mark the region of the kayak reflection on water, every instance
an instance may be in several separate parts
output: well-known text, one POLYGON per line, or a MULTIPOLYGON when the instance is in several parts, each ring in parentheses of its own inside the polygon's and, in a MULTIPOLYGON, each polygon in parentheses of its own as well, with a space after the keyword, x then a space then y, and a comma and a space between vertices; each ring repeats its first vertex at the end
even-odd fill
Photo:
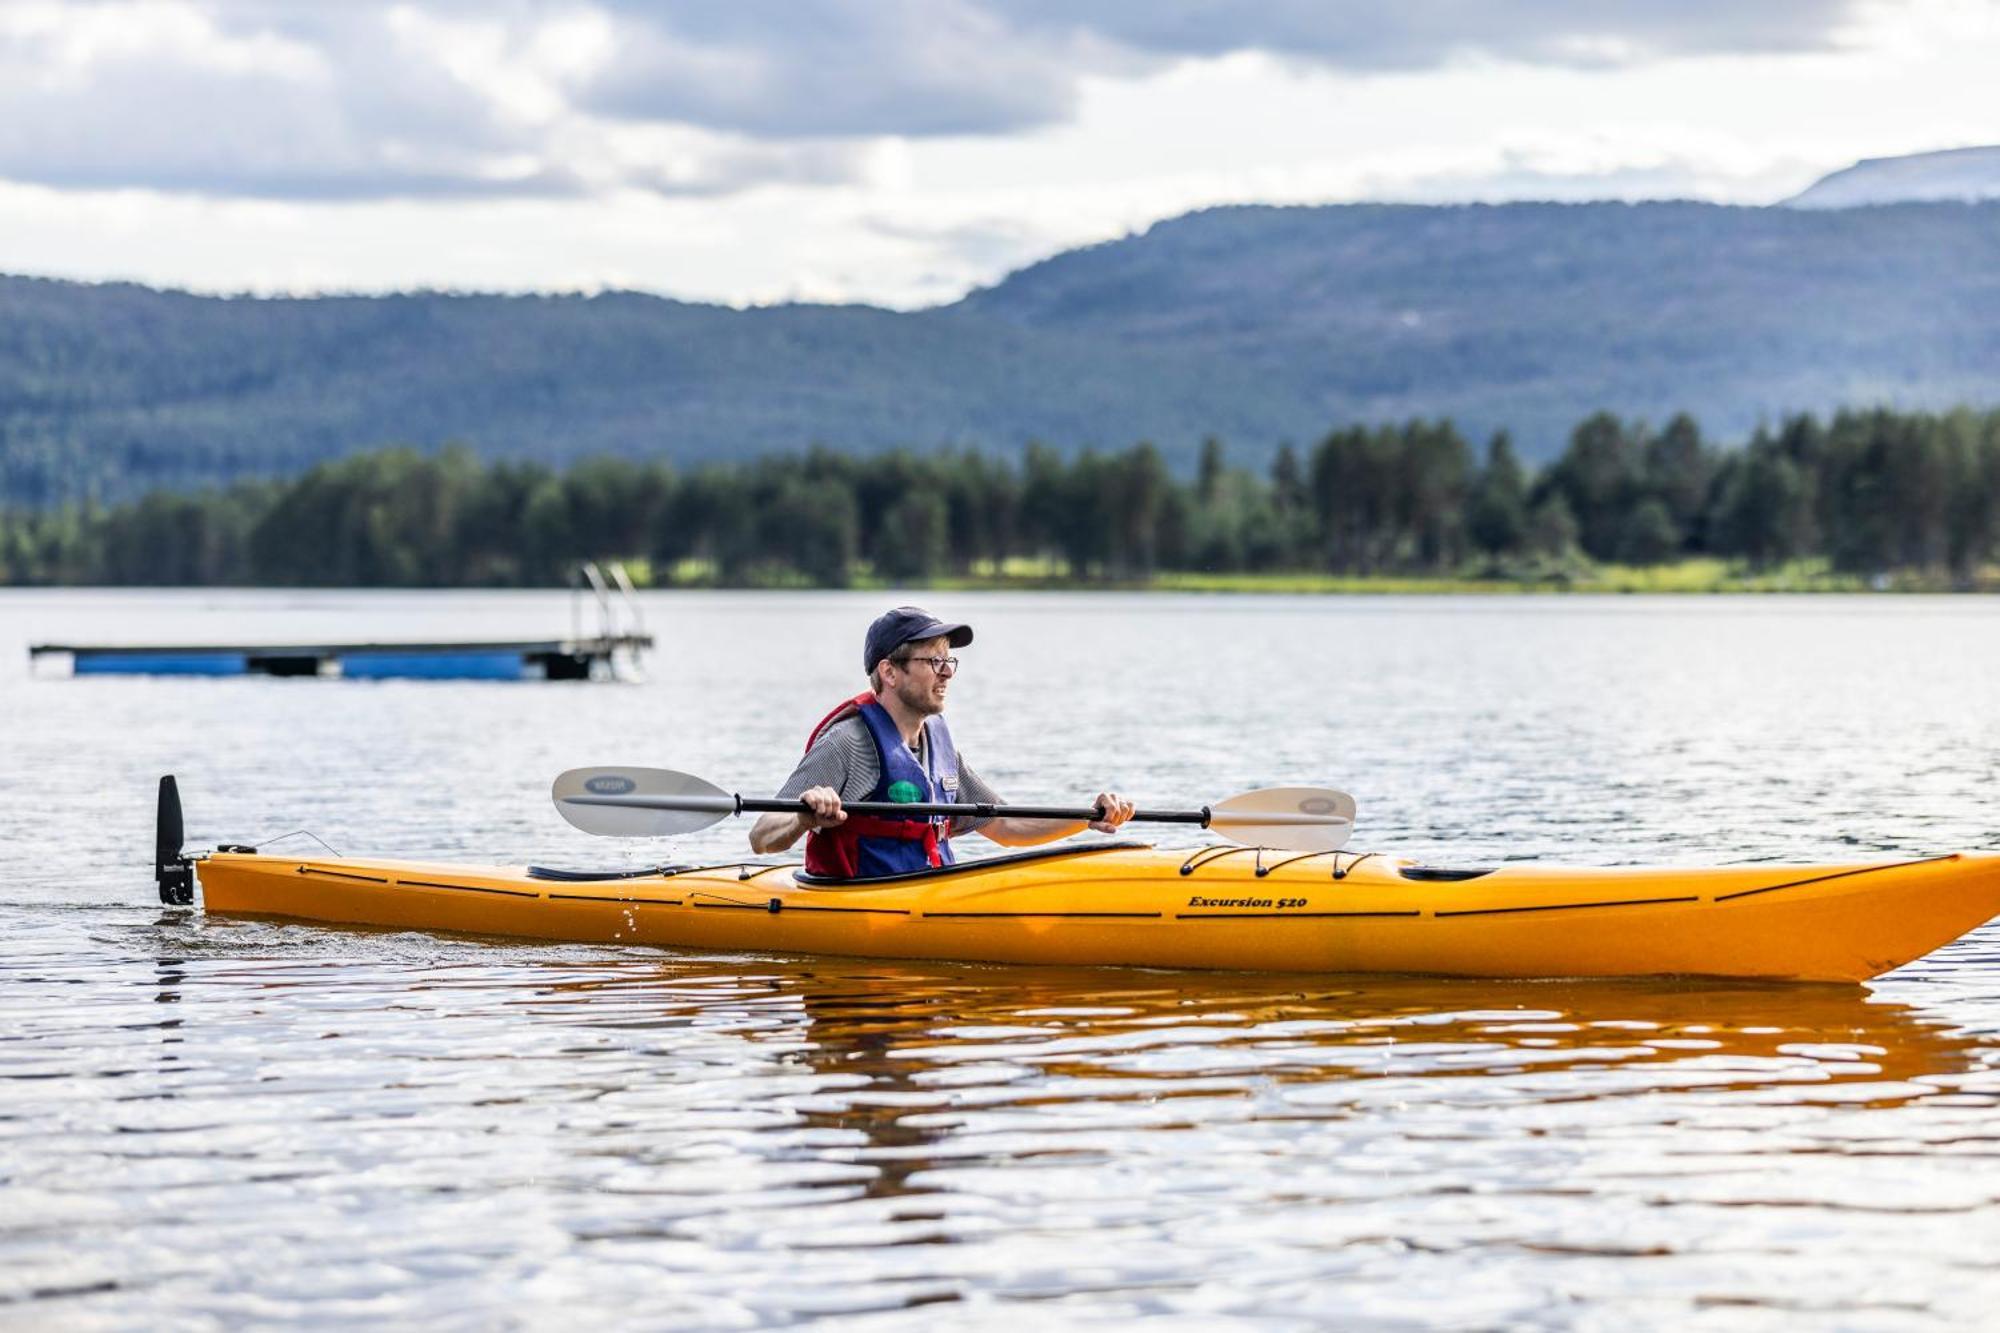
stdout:
MULTIPOLYGON (((1775 1122, 1776 1107, 1890 1111, 1954 1094, 1979 1065, 1980 1045, 1942 1017, 1850 987, 1620 981, 1551 983, 1150 972, 1144 970, 759 960, 753 970, 706 961, 632 966, 548 988, 533 1007, 550 1018, 583 1001, 593 1023, 684 1022, 711 1034, 727 1028, 815 1078, 770 1086, 792 1116, 787 1129, 824 1134, 832 1156, 873 1166, 869 1197, 953 1190, 958 1173, 986 1165, 1014 1170, 1037 1156, 1054 1165, 1092 1150, 1155 1158, 1166 1179, 1187 1168, 1175 1145, 1204 1132, 1261 1152, 1310 1143, 1316 1156, 1337 1157, 1329 1132, 1366 1140, 1387 1126, 1423 1125, 1438 1141, 1507 1139, 1518 1171, 1562 1177, 1593 1152, 1593 1134, 1623 1141, 1634 1185, 1657 1190, 1706 1134, 1775 1122)), ((1780 1136, 1767 1146, 1782 1156, 1811 1147, 1780 1136)), ((1803 1120, 1823 1151, 1831 1124, 1803 1120)), ((1351 1173, 1328 1187, 1354 1191, 1351 1173)), ((1436 1181, 1411 1180, 1418 1195, 1436 1181)))
MULTIPOLYGON (((757 853, 781 852, 806 835, 806 871, 838 879, 871 878, 953 864, 952 837, 972 831, 1004 846, 1032 846, 1069 836, 1086 828, 1085 822, 1042 818, 951 816, 903 819, 851 814, 842 807, 850 802, 1005 804, 958 754, 942 714, 960 660, 950 652, 973 642, 970 625, 944 622, 921 608, 906 605, 886 612, 868 627, 862 662, 871 688, 839 705, 812 730, 803 759, 778 792, 779 799, 804 801, 809 811, 763 815, 750 830, 749 843, 757 853)), ((1107 790, 1092 802, 1103 814, 1086 827, 1109 834, 1133 816, 1133 803, 1107 790)))

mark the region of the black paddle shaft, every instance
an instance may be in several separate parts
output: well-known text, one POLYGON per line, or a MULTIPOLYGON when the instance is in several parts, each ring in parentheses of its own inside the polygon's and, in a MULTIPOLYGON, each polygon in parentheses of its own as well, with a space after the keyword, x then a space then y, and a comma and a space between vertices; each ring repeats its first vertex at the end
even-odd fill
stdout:
MULTIPOLYGON (((876 817, 922 819, 937 816, 981 818, 997 817, 1092 822, 1102 819, 1105 811, 1099 805, 1087 808, 1000 805, 988 803, 933 803, 843 802, 842 809, 848 813, 876 817)), ((760 799, 735 797, 737 813, 812 813, 811 807, 801 800, 760 799)), ((1134 811, 1133 821, 1209 825, 1211 817, 1209 806, 1189 811, 1134 811)))

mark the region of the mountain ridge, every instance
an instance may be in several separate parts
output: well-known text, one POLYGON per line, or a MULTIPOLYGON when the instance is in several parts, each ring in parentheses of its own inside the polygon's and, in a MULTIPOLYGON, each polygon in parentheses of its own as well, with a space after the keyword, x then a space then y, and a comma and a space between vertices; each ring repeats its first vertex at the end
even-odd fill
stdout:
POLYGON ((854 451, 967 445, 1009 453, 1032 439, 1068 450, 1152 441, 1183 468, 1211 434, 1247 463, 1347 424, 1449 415, 1474 437, 1507 428, 1530 460, 1552 456, 1577 420, 1600 409, 1659 422, 1685 409, 1712 434, 1735 438, 1788 412, 1879 405, 1922 409, 1995 400, 1989 367, 2000 362, 2000 202, 1799 209, 1668 203, 1228 206, 1161 221, 1140 234, 1055 255, 950 304, 916 311, 802 304, 734 309, 633 292, 543 295, 416 293, 306 297, 212 297, 139 286, 0 277, 0 501, 39 504, 296 472, 318 460, 385 443, 469 441, 484 454, 560 463, 601 451, 681 463, 829 446, 854 451))
POLYGON ((1782 202, 1783 206, 1797 208, 1845 208, 1908 202, 1972 202, 2000 198, 2000 146, 1972 146, 1924 153, 1863 160, 1825 176, 1800 193, 1782 202))

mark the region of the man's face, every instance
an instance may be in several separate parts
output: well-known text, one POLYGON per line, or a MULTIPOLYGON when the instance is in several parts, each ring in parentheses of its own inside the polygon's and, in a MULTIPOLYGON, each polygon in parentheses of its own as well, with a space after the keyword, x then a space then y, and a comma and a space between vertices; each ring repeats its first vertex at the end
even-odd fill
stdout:
POLYGON ((948 658, 951 654, 947 636, 905 644, 890 660, 897 675, 892 687, 899 700, 912 711, 924 715, 935 715, 943 711, 951 675, 939 671, 928 659, 948 658))

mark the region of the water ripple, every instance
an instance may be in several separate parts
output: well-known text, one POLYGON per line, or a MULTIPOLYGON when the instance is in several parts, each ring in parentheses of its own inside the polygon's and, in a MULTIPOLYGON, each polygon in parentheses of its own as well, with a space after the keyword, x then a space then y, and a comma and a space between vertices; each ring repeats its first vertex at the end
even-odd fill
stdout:
MULTIPOLYGON (((197 840, 306 825, 351 850, 609 863, 659 852, 590 845, 549 818, 543 786, 561 766, 628 756, 773 783, 804 722, 768 699, 851 689, 848 653, 744 659, 740 644, 775 615, 836 643, 870 598, 666 598, 657 616, 691 628, 647 687, 599 690, 26 680, 0 642, 14 759, 0 774, 0 1324, 197 1329, 252 1324, 730 1329, 822 1321, 854 1329, 1158 1326, 1167 1329, 1974 1327, 2000 1302, 1992 1242, 2000 1212, 2000 928, 1990 926, 1870 987, 1472 982, 904 964, 534 944, 209 918, 147 905, 151 777, 182 770, 197 840), (738 729, 695 728, 679 703, 702 692, 738 729)), ((980 691, 961 705, 969 750, 1003 791, 1049 796, 1112 781, 1174 803, 1279 779, 1336 780, 1359 789, 1367 841, 1457 862, 1546 857, 1599 862, 1773 860, 1993 844, 2000 620, 1984 603, 1481 604, 967 598, 981 625, 980 691), (1088 615, 1126 627, 1133 671, 1077 709, 1062 754, 1047 752, 1046 633, 1088 615), (1837 650, 1871 616, 1865 659, 1837 650), (1280 641, 1312 670, 1272 671, 1280 641), (1257 678, 1254 701, 1220 685, 1257 678)), ((69 638, 162 603, 15 599, 11 630, 69 638)), ((361 611, 221 594, 231 615, 353 617, 361 611)), ((740 828, 691 839, 687 855, 739 855, 740 828)))

